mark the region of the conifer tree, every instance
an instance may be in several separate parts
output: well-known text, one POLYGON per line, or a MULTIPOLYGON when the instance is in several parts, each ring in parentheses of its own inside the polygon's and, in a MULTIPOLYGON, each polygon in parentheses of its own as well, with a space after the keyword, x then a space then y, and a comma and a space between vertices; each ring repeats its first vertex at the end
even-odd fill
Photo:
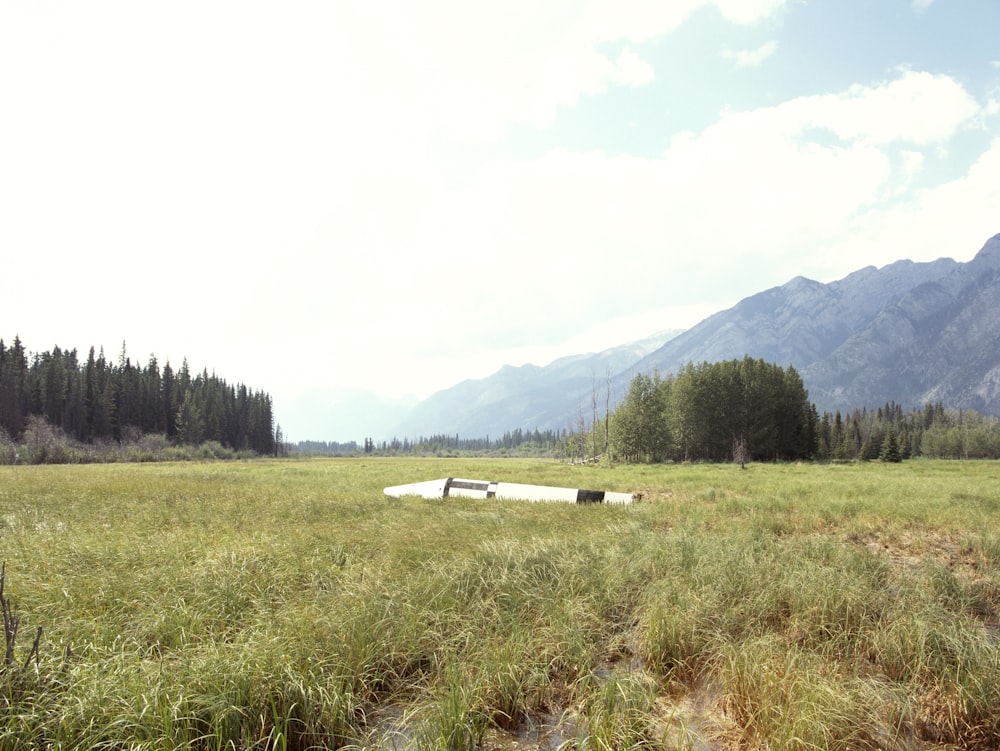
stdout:
POLYGON ((902 456, 895 428, 890 424, 883 439, 881 450, 879 455, 879 459, 884 462, 898 463, 902 461, 902 456))
POLYGON ((203 440, 205 435, 204 423, 200 406, 198 404, 194 393, 189 391, 185 396, 177 417, 178 438, 184 443, 194 445, 200 444, 203 440))
POLYGON ((28 364, 27 355, 18 336, 15 336, 10 347, 5 348, 0 339, 0 427, 14 440, 20 438, 25 426, 25 422, 30 412, 28 380, 28 364))

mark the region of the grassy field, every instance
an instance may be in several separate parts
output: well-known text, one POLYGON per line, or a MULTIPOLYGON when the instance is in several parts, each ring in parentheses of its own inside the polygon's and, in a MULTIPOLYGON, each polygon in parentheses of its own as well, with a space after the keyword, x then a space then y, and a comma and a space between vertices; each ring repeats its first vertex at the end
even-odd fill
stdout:
POLYGON ((0 680, 0 749, 469 749, 473 748, 884 749, 998 748, 1000 742, 1000 463, 971 462, 829 465, 578 467, 527 460, 349 459, 234 463, 0 467, 0 554, 6 563, 5 592, 21 627, 0 680), (642 501, 630 507, 383 497, 383 486, 452 476, 642 492, 642 501), (31 650, 37 627, 43 628, 36 659, 31 650))

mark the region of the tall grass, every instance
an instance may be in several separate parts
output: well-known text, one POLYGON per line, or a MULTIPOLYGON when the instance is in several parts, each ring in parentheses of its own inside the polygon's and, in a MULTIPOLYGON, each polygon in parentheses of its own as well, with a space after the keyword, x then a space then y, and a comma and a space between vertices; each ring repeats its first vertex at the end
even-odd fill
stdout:
POLYGON ((553 735, 565 749, 704 748, 723 740, 733 747, 783 749, 831 748, 994 747, 1000 744, 1000 542, 1000 467, 994 463, 912 462, 900 465, 762 466, 573 467, 537 461, 351 459, 240 463, 0 467, 0 546, 8 567, 6 593, 22 623, 14 661, 0 672, 0 748, 263 749, 355 748, 468 749, 532 743, 525 729, 560 721, 553 735), (623 507, 383 497, 382 486, 451 475, 643 492, 643 502, 623 507), (38 662, 23 663, 37 626, 44 627, 38 662))

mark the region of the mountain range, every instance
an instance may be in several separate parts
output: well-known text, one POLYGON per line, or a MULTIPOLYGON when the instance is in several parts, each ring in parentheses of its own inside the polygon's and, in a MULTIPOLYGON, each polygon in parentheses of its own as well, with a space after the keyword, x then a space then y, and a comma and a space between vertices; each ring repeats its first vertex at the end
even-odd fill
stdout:
POLYGON ((417 404, 397 428, 398 436, 411 436, 443 434, 471 437, 498 436, 509 430, 557 429, 570 426, 582 409, 581 395, 586 395, 586 415, 590 410, 590 403, 595 387, 603 392, 608 378, 615 377, 660 348, 681 331, 674 330, 660 332, 644 339, 595 353, 563 357, 544 367, 530 364, 516 367, 507 365, 487 378, 466 380, 417 404))
POLYGON ((747 298, 683 332, 669 331, 600 352, 562 358, 546 366, 505 366, 487 378, 464 381, 415 405, 395 427, 395 435, 412 437, 446 434, 468 437, 499 436, 506 431, 574 428, 582 417, 589 423, 596 396, 602 415, 607 394, 612 408, 637 373, 672 374, 689 363, 712 362, 749 356, 797 369, 819 412, 878 406, 892 400, 908 409, 939 401, 949 408, 973 410, 1000 417, 1000 233, 989 240, 972 260, 964 264, 945 257, 931 262, 899 261, 879 269, 871 265, 834 282, 822 283, 801 277, 747 298))

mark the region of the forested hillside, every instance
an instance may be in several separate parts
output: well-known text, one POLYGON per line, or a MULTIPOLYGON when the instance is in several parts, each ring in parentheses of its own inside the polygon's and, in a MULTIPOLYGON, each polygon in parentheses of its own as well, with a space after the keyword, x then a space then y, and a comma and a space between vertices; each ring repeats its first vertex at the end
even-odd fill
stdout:
POLYGON ((15 441, 19 440, 32 418, 39 418, 80 442, 119 441, 146 434, 160 434, 175 442, 194 445, 213 440, 229 448, 272 455, 281 441, 280 430, 274 427, 271 398, 266 392, 250 390, 245 384, 232 385, 207 370, 192 375, 186 360, 176 373, 168 362, 161 367, 153 355, 145 365, 128 357, 124 343, 116 363, 109 362, 102 351, 91 347, 85 361, 80 359, 76 349, 64 350, 57 346, 50 351, 29 353, 17 336, 9 347, 0 339, 0 431, 15 441))

